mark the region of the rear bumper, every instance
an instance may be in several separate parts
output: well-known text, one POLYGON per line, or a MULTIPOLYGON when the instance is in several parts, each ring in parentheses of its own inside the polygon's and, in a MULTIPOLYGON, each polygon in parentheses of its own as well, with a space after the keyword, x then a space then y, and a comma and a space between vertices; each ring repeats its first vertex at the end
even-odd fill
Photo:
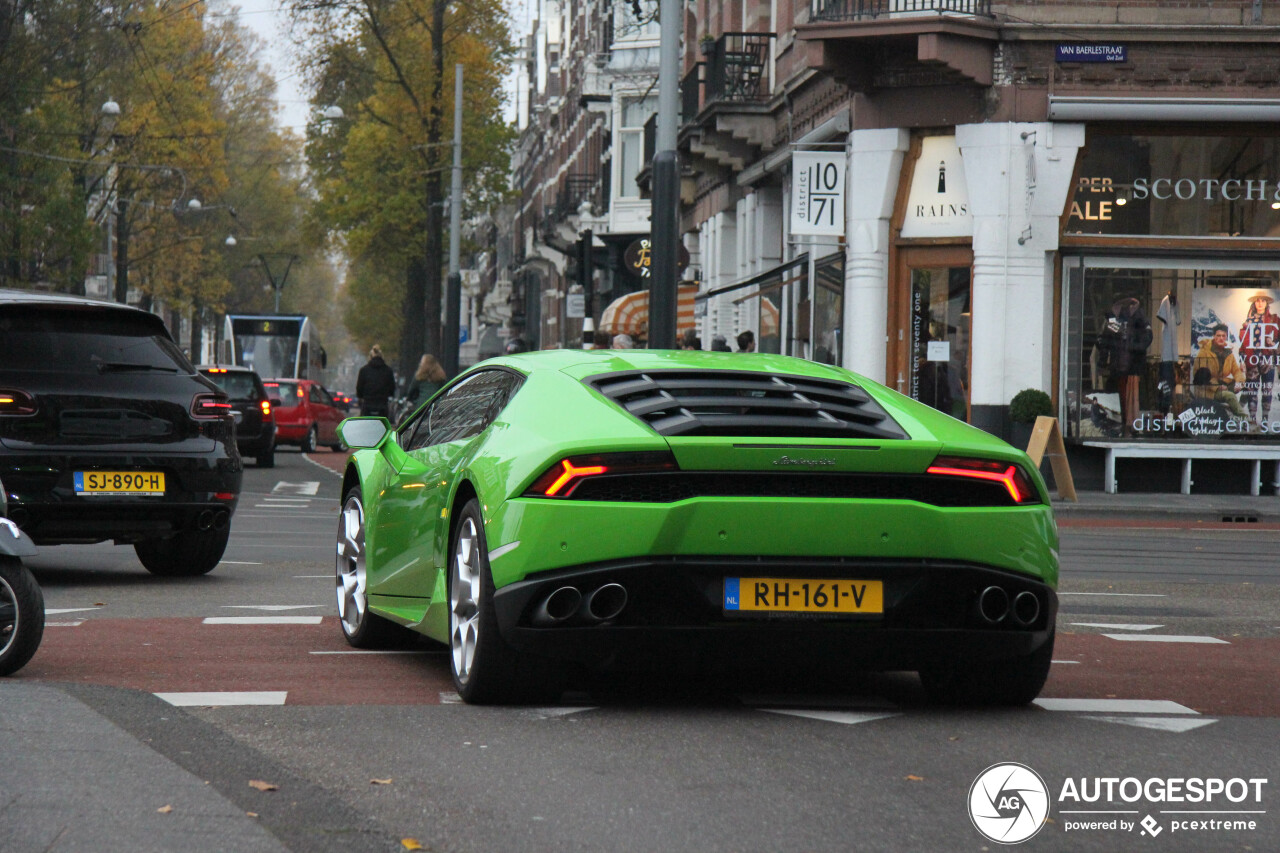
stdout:
POLYGON ((95 542, 113 540, 126 543, 228 522, 237 505, 243 474, 239 456, 216 453, 175 456, 159 454, 125 456, 88 454, 79 456, 33 454, 0 457, 0 469, 9 497, 9 516, 39 545, 95 542), (164 496, 77 495, 74 484, 74 472, 88 470, 162 471, 166 475, 164 496))
POLYGON ((1020 574, 972 564, 931 561, 875 561, 844 559, 763 559, 676 557, 643 559, 547 572, 501 588, 494 597, 501 632, 511 646, 551 658, 627 668, 667 668, 685 663, 732 668, 804 664, 863 670, 912 670, 953 660, 995 660, 1029 654, 1050 638, 1056 621, 1057 595, 1051 586, 1020 574), (880 580, 884 586, 884 613, 877 616, 837 616, 802 614, 739 615, 723 609, 724 578, 745 577, 880 580), (607 583, 617 583, 627 590, 627 605, 614 620, 593 624, 583 608, 560 623, 538 624, 534 617, 539 604, 555 590, 570 585, 585 595, 607 583), (1022 625, 1011 615, 993 624, 979 613, 978 596, 991 585, 1003 588, 1011 599, 1024 590, 1035 595, 1039 606, 1036 618, 1022 625))

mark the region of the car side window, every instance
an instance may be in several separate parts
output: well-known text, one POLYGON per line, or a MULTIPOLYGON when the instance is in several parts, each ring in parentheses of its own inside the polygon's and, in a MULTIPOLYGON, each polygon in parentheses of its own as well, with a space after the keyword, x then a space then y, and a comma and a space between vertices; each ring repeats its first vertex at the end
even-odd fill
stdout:
POLYGON ((487 370, 477 373, 450 389, 426 408, 414 432, 408 449, 414 449, 469 438, 477 434, 490 424, 510 398, 512 391, 519 383, 519 378, 505 371, 487 370))
POLYGON ((314 401, 328 407, 334 407, 335 403, 327 390, 320 386, 313 386, 314 401))
POLYGON ((318 386, 312 385, 308 391, 308 398, 310 402, 319 404, 323 403, 321 392, 318 386))

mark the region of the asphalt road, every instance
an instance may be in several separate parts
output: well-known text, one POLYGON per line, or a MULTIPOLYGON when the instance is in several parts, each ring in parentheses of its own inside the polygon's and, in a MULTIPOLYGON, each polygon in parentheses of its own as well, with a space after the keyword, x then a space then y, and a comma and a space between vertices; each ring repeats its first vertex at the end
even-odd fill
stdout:
MULTIPOLYGON (((224 564, 204 578, 153 579, 128 549, 106 545, 49 548, 29 562, 44 589, 50 627, 38 655, 13 681, 68 693, 133 739, 149 745, 174 772, 206 783, 254 823, 241 849, 339 850, 424 849, 458 851, 529 850, 990 850, 970 817, 969 796, 979 774, 999 762, 1019 762, 1040 774, 1053 804, 1029 850, 1280 850, 1275 768, 1280 765, 1280 565, 1280 530, 1063 527, 1059 636, 1050 680, 1036 706, 1010 711, 943 710, 927 706, 913 674, 855 675, 837 685, 732 683, 698 691, 682 685, 647 685, 624 696, 574 692, 548 708, 482 708, 458 704, 442 650, 428 643, 393 654, 354 653, 342 640, 333 605, 333 535, 339 496, 333 454, 281 451, 274 470, 250 469, 224 564), (1091 803, 1086 796, 1097 778, 1265 780, 1258 797, 1233 801, 1238 785, 1205 802, 1169 801, 1119 795, 1091 803), (1221 829, 1221 820, 1253 822, 1253 828, 1221 829), (270 781, 277 791, 251 789, 249 779, 270 781), (1084 797, 1062 796, 1082 784, 1084 797)), ((6 812, 0 795, 0 832, 10 823, 38 840, 34 812, 6 812)), ((1005 801, 1005 817, 982 824, 1009 829, 1023 814, 1005 801)), ((104 771, 96 786, 132 785, 137 779, 104 771)), ((72 849, 37 841, 25 849, 72 849)), ((59 785, 57 766, 43 769, 59 785)))

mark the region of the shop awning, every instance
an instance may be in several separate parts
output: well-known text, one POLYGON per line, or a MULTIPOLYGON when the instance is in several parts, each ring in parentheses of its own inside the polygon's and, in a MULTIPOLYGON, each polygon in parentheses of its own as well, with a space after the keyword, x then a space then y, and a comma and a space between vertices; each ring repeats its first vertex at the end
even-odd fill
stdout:
MULTIPOLYGON (((636 338, 647 339, 649 322, 649 293, 647 289, 622 296, 612 302, 604 309, 599 326, 600 330, 612 335, 627 334, 636 338)), ((695 327, 694 307, 697 285, 681 285, 679 289, 678 297, 677 332, 695 327)))

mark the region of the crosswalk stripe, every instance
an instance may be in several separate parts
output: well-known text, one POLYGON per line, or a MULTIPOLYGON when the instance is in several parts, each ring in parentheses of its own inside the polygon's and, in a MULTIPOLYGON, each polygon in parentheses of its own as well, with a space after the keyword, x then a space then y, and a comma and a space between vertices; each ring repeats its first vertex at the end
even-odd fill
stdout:
POLYGON ((202 620, 202 624, 211 625, 319 625, 322 621, 322 616, 248 616, 244 617, 207 617, 202 620))
POLYGON ((1121 641, 1137 641, 1171 643, 1227 644, 1228 641, 1208 636, 1182 635, 1119 634, 1108 634, 1101 635, 1111 639, 1121 641))
POLYGON ((896 713, 858 712, 809 709, 777 708, 760 708, 756 710, 775 714, 792 716, 822 721, 851 725, 863 723, 901 715, 896 713))
POLYGON ((1122 713, 1141 713, 1186 714, 1195 715, 1199 712, 1170 700, 1040 698, 1033 703, 1047 711, 1073 712, 1122 713))
POLYGON ((1169 732, 1182 733, 1216 723, 1218 719, 1201 717, 1130 717, 1108 716, 1087 716, 1087 718, 1101 721, 1169 732))
POLYGON ((159 692, 152 694, 172 705, 179 707, 206 706, 285 705, 288 691, 229 691, 215 692, 159 692))

